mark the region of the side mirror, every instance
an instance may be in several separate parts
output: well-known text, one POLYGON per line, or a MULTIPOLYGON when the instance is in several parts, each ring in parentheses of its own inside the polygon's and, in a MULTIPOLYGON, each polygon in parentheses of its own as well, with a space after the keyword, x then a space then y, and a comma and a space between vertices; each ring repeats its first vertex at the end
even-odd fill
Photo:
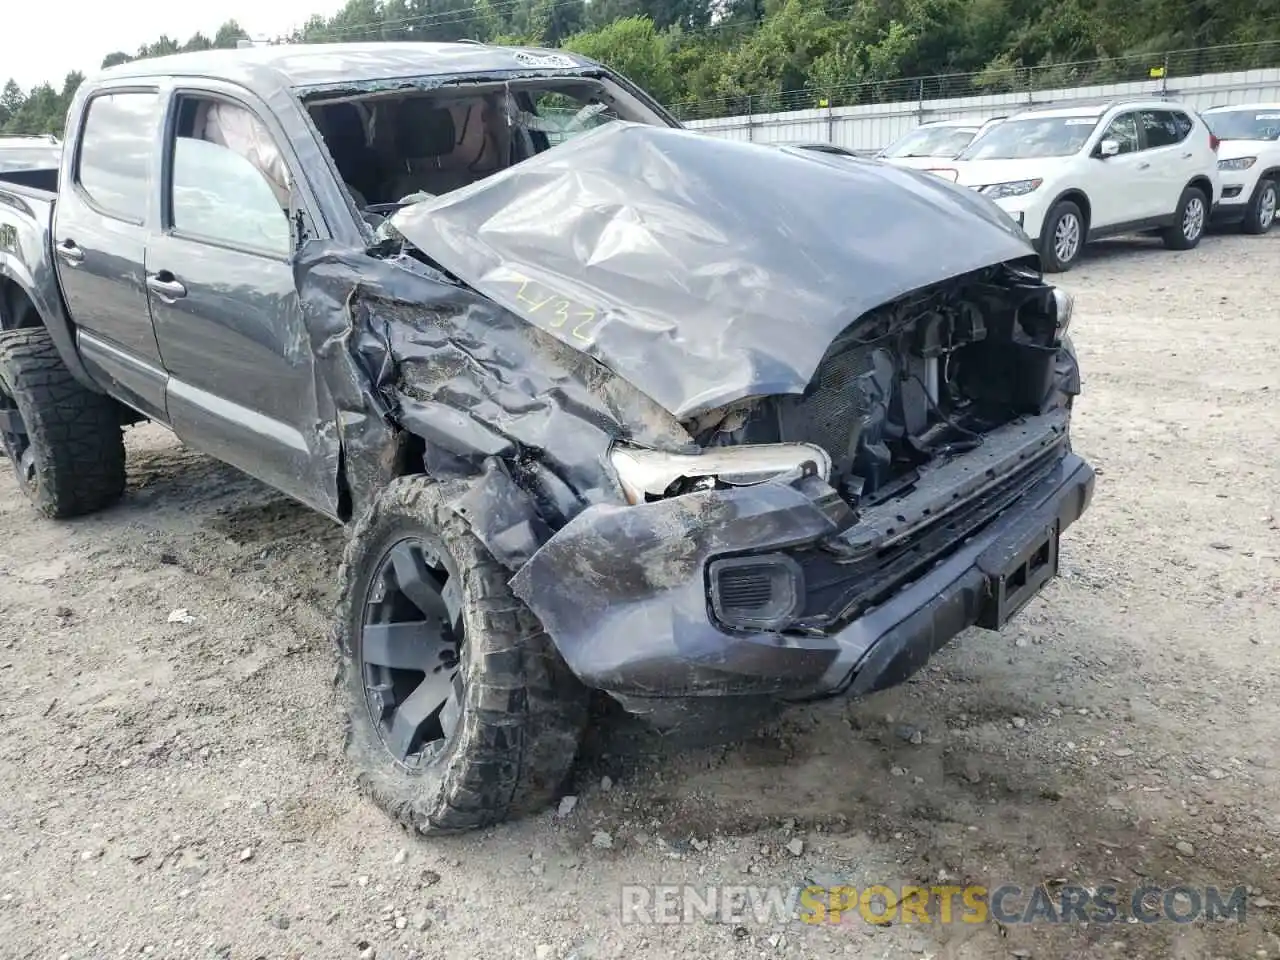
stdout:
POLYGON ((1121 149, 1120 144, 1117 140, 1111 139, 1104 139, 1099 143, 1098 150, 1098 156, 1103 159, 1115 156, 1119 154, 1121 149))

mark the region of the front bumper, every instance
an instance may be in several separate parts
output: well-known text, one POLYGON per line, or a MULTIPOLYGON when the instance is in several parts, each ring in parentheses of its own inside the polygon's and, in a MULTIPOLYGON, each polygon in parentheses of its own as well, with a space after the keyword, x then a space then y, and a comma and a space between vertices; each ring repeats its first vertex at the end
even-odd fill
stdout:
POLYGON ((1038 242, 1043 229, 1043 224, 1047 211, 1044 206, 1043 187, 1025 195, 994 200, 995 204, 1000 207, 1013 218, 1033 242, 1038 242))
POLYGON ((795 477, 751 487, 696 493, 635 507, 593 506, 548 541, 512 578, 512 589, 539 617, 571 670, 588 686, 608 692, 629 709, 664 724, 701 705, 719 710, 726 698, 800 700, 843 694, 863 694, 901 683, 960 631, 986 620, 993 600, 992 583, 1035 530, 1064 530, 1085 511, 1093 493, 1094 472, 1083 459, 1066 451, 1065 436, 1024 489, 1013 490, 1005 506, 971 535, 950 541, 945 552, 881 591, 852 618, 818 631, 731 631, 717 622, 711 611, 707 567, 716 557, 802 549, 824 542, 856 543, 861 527, 841 526, 842 503, 819 477, 795 477))
POLYGON ((1247 171, 1220 171, 1222 193, 1218 204, 1213 208, 1212 219, 1216 221, 1228 221, 1241 219, 1246 213, 1256 184, 1257 176, 1251 169, 1247 171))

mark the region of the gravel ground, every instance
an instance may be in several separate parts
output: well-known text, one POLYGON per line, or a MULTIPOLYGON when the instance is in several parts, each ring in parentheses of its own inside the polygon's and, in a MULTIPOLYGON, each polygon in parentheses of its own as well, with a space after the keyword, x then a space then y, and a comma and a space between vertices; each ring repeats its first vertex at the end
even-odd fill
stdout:
POLYGON ((728 748, 678 751, 612 723, 599 725, 576 772, 575 807, 452 841, 408 837, 356 794, 341 761, 325 634, 342 532, 230 469, 185 450, 156 427, 130 430, 130 491, 120 507, 75 523, 37 522, 5 473, 0 484, 0 826, 0 952, 7 956, 564 958, 624 957, 1255 958, 1280 956, 1276 680, 1280 386, 1274 359, 1280 308, 1274 285, 1280 233, 1263 238, 1212 235, 1193 253, 1171 253, 1144 239, 1104 244, 1063 281, 1078 297, 1074 331, 1086 380, 1075 423, 1076 446, 1100 472, 1093 509, 1063 540, 1062 576, 1003 633, 967 632, 910 684, 860 703, 832 702, 795 709, 748 741, 728 748), (852 884, 1117 885, 1123 894, 1144 883, 1252 887, 1244 923, 890 924, 810 925, 752 916, 669 925, 621 923, 622 884, 796 885, 809 881, 852 884))

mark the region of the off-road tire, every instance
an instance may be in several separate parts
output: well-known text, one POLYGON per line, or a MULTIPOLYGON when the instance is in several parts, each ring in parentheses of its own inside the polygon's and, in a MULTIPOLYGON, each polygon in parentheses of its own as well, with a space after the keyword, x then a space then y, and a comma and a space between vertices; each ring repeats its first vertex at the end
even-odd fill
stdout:
POLYGON ((50 518, 65 518, 94 512, 117 502, 126 488, 125 456, 118 404, 113 400, 93 391, 76 381, 61 359, 49 333, 43 328, 13 330, 0 333, 0 404, 15 406, 24 426, 33 461, 29 482, 16 462, 20 486, 39 511, 50 518))
POLYGON ((1053 205, 1044 222, 1039 243, 1042 267, 1046 273, 1059 273, 1069 271, 1079 259, 1084 248, 1087 237, 1087 225, 1079 206, 1070 200, 1065 200, 1053 205), (1060 224, 1071 222, 1069 218, 1074 218, 1077 234, 1074 250, 1067 256, 1059 256, 1056 239, 1060 224))
POLYGON ((462 490, 422 476, 408 476, 389 483, 352 530, 340 573, 341 589, 333 631, 338 658, 336 683, 346 718, 346 755, 361 788, 383 811, 422 834, 458 833, 481 828, 546 807, 571 769, 587 718, 588 692, 566 667, 535 615, 509 590, 508 575, 448 504, 462 490), (437 757, 419 770, 409 770, 394 759, 380 738, 367 702, 359 646, 365 601, 376 566, 387 547, 405 535, 417 537, 446 554, 461 577, 461 618, 465 631, 458 672, 464 683, 459 721, 437 757))
POLYGON ((1243 232, 1256 235, 1267 232, 1274 223, 1277 215, 1277 181, 1263 177, 1256 185, 1241 225, 1243 232))
POLYGON ((1162 232, 1162 239, 1165 247, 1174 250, 1189 250, 1195 248, 1202 238, 1209 219, 1209 202, 1202 191, 1195 187, 1186 187, 1181 195, 1174 216, 1173 223, 1162 232), (1199 202, 1201 214, 1198 220, 1198 227, 1192 236, 1188 236, 1185 230, 1189 207, 1195 202, 1199 202))

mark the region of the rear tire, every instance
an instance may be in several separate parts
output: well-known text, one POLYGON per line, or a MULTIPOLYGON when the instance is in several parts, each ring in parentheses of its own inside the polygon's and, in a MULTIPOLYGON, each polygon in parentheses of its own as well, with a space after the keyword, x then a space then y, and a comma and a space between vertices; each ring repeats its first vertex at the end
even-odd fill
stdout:
POLYGON ((487 826, 547 806, 571 769, 586 720, 588 692, 568 670, 535 616, 508 589, 508 575, 448 505, 458 491, 420 475, 393 480, 354 528, 344 559, 335 633, 339 665, 337 683, 347 718, 346 754, 362 790, 390 816, 423 834, 458 833, 487 826))
POLYGON ((1057 273, 1069 271, 1080 256, 1086 240, 1086 225, 1080 207, 1072 201, 1061 201, 1051 209, 1043 225, 1039 244, 1043 270, 1048 273, 1057 273))
POLYGON ((47 330, 36 328, 0 332, 0 440, 12 464, 20 487, 40 512, 51 518, 66 518, 100 510, 116 502, 125 490, 125 455, 117 402, 80 384, 64 364, 47 330))
POLYGON ((1203 235, 1209 217, 1208 202, 1203 192, 1196 187, 1187 187, 1182 194, 1175 212, 1173 222, 1162 234, 1164 244, 1168 249, 1181 250, 1189 250, 1197 246, 1203 235))
POLYGON ((1243 232, 1250 234, 1262 234, 1268 232, 1275 220, 1277 209, 1277 186, 1274 180, 1263 178, 1256 186, 1242 223, 1243 232))

